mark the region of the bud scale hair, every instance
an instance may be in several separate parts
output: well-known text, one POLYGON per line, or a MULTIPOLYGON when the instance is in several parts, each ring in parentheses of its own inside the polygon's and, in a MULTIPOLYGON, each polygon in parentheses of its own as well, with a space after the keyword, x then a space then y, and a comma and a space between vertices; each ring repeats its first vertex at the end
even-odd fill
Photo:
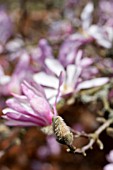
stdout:
POLYGON ((60 143, 64 144, 68 146, 71 146, 73 142, 73 135, 71 131, 70 130, 70 129, 66 124, 63 119, 59 116, 55 116, 53 119, 53 131, 56 137, 56 140, 60 143))

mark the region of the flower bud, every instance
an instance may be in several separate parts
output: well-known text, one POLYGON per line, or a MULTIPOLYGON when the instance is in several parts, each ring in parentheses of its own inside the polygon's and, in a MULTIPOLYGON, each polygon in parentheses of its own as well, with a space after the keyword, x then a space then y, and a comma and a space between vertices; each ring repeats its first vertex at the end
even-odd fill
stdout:
POLYGON ((60 116, 56 116, 54 117, 53 118, 53 130, 56 137, 56 139, 59 143, 64 144, 71 147, 71 146, 73 142, 73 135, 70 130, 69 128, 64 121, 60 116))

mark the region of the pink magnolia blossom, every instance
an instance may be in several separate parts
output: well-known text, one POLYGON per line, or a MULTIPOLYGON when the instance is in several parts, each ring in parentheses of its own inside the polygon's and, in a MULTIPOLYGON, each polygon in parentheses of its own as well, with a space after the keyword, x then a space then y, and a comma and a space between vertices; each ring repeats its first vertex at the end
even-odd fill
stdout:
POLYGON ((55 99, 54 104, 55 105, 51 106, 47 99, 43 88, 38 84, 33 81, 28 81, 30 82, 24 81, 25 82, 21 83, 21 87, 23 95, 13 94, 13 98, 8 99, 6 102, 6 103, 8 107, 3 110, 3 114, 2 117, 7 120, 6 123, 7 125, 12 126, 39 126, 41 127, 51 125, 53 116, 57 115, 56 105, 57 101, 58 96, 59 98, 60 92, 60 87, 63 82, 62 81, 62 72, 59 77, 59 82, 58 86, 57 95, 55 99))
POLYGON ((13 98, 8 99, 6 102, 6 103, 8 107, 3 110, 3 115, 2 117, 6 119, 6 124, 10 126, 41 126, 41 127, 49 125, 52 123, 52 119, 53 115, 51 107, 48 102, 46 98, 45 94, 41 86, 33 82, 29 83, 25 81, 21 84, 23 95, 21 95, 13 94, 13 98))

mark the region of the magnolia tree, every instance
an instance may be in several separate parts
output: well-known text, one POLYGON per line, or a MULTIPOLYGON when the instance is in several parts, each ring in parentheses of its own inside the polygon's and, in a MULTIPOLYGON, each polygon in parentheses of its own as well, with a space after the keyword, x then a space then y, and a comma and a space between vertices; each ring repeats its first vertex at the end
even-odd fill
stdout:
MULTIPOLYGON (((63 8, 59 8, 62 14, 56 19, 49 16, 43 22, 48 25, 48 29, 45 31, 47 35, 38 38, 38 44, 35 43, 33 38, 28 38, 29 32, 25 36, 26 25, 22 19, 26 10, 22 12, 20 18, 9 15, 7 10, 1 6, 0 11, 0 75, 0 99, 1 121, 0 129, 1 135, 0 139, 1 141, 8 138, 14 130, 13 139, 9 145, 9 146, 0 152, 1 158, 14 145, 18 144, 21 140, 20 135, 24 127, 24 136, 27 130, 26 129, 34 126, 46 135, 47 142, 52 153, 55 150, 60 152, 60 148, 58 144, 62 144, 73 155, 78 153, 81 154, 86 155, 88 150, 93 149, 93 145, 97 144, 101 150, 104 149, 103 141, 99 138, 103 131, 106 131, 109 136, 113 137, 113 61, 112 57, 113 53, 113 21, 112 17, 113 13, 112 8, 113 2, 101 0, 97 3, 92 1, 83 3, 80 1, 74 1, 68 0, 64 1, 63 8), (76 128, 73 128, 69 122, 67 123, 60 113, 63 109, 69 108, 74 105, 76 110, 76 104, 78 101, 83 104, 88 106, 94 113, 97 122, 92 132, 86 132, 81 123, 78 128, 74 122, 76 128), (79 139, 88 141, 83 146, 77 147, 75 141, 79 139), (21 32, 15 30, 15 20, 16 18, 21 25, 21 32), (79 6, 78 14, 77 11, 77 6, 79 6), (15 132, 16 127, 20 128, 15 132), (51 148, 54 143, 54 149, 51 148), (17 134, 15 138, 15 133, 17 134)), ((110 170, 113 168, 112 149, 106 159, 111 163, 104 167, 104 170, 110 170)), ((33 15, 31 14, 31 20, 29 21, 29 13, 26 17, 27 22, 33 22, 33 15)), ((33 35, 32 29, 30 34, 33 35)))

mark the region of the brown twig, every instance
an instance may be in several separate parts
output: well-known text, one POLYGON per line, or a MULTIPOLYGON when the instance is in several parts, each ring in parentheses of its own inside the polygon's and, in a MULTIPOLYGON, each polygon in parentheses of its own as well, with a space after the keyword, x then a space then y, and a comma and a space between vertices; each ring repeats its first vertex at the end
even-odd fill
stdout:
POLYGON ((92 149, 93 145, 95 142, 99 145, 100 149, 103 149, 103 145, 99 138, 99 135, 108 127, 113 123, 113 118, 111 119, 106 120, 106 122, 101 125, 95 132, 88 135, 89 141, 89 143, 81 148, 76 149, 74 152, 75 153, 84 153, 82 154, 86 155, 86 152, 88 149, 92 149))

